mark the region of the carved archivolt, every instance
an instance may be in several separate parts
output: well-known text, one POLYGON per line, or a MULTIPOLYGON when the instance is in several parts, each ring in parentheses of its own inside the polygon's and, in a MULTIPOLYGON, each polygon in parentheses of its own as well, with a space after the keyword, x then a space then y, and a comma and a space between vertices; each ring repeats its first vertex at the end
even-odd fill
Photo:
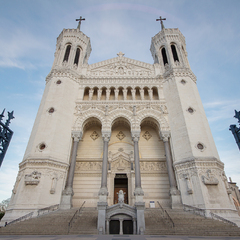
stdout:
POLYGON ((82 131, 84 126, 83 126, 86 121, 92 118, 98 119, 101 124, 103 129, 111 129, 112 125, 117 118, 124 118, 128 120, 130 127, 132 131, 141 129, 139 128, 144 119, 149 118, 153 118, 157 124, 160 131, 169 131, 169 126, 166 116, 165 118, 167 112, 167 108, 165 104, 151 104, 147 103, 144 104, 132 105, 121 103, 111 105, 101 104, 91 104, 77 103, 76 107, 75 114, 77 118, 74 124, 73 129, 75 131, 82 131))

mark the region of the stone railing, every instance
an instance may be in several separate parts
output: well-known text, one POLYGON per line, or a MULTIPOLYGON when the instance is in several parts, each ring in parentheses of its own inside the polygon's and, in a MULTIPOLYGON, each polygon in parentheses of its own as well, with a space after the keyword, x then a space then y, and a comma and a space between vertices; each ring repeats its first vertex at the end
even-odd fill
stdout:
POLYGON ((84 201, 80 208, 77 210, 76 211, 73 216, 69 222, 68 227, 68 234, 72 226, 73 222, 78 216, 82 210, 83 208, 84 203, 85 205, 85 201, 84 201))
POLYGON ((237 226, 237 224, 222 217, 215 214, 211 212, 210 213, 210 214, 212 218, 212 219, 219 220, 232 225, 237 226))
POLYGON ((48 213, 51 212, 58 210, 59 206, 59 204, 55 204, 57 205, 54 205, 44 208, 38 210, 38 215, 36 216, 40 216, 48 213))
POLYGON ((37 217, 48 213, 51 212, 58 210, 59 206, 59 204, 55 204, 57 205, 53 205, 45 208, 40 209, 37 211, 37 215, 36 216, 35 212, 31 212, 23 216, 12 221, 8 223, 7 224, 7 225, 18 222, 32 218, 34 214, 34 217, 37 217))
POLYGON ((200 216, 206 217, 206 211, 203 209, 202 209, 192 206, 184 204, 183 203, 184 209, 184 211, 191 212, 197 215, 202 215, 200 216))
POLYGON ((169 224, 170 222, 170 224, 172 228, 175 227, 174 223, 172 219, 166 210, 163 209, 163 208, 159 202, 158 200, 157 202, 162 212, 163 217, 165 218, 166 216, 166 220, 169 224))
POLYGON ((31 212, 23 216, 12 221, 6 224, 8 225, 18 222, 32 218, 32 217, 34 213, 35 212, 31 212))
POLYGON ((236 226, 237 226, 237 224, 213 213, 209 211, 209 215, 207 212, 207 210, 203 209, 202 209, 188 205, 183 204, 184 207, 184 211, 188 211, 198 215, 200 215, 206 218, 211 218, 217 220, 222 221, 228 224, 230 224, 236 226))

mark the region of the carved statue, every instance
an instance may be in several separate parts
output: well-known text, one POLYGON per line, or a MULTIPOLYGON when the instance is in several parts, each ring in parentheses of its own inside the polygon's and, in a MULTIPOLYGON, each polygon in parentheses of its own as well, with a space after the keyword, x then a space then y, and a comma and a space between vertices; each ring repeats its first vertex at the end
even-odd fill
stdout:
POLYGON ((124 195, 127 194, 122 191, 124 190, 120 190, 117 194, 118 194, 118 203, 124 203, 124 195))

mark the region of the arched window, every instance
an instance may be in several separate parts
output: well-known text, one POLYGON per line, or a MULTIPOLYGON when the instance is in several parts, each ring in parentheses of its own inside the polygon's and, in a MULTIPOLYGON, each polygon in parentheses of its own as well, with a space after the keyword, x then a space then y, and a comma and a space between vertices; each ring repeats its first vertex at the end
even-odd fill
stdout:
POLYGON ((80 48, 77 48, 74 61, 74 64, 78 65, 80 54, 80 48))
POLYGON ((179 61, 176 49, 175 45, 171 45, 172 54, 173 54, 174 61, 179 61))
POLYGON ((168 62, 165 48, 162 48, 161 53, 162 51, 162 56, 164 65, 167 64, 168 64, 168 62))
POLYGON ((66 61, 67 63, 70 53, 71 45, 68 45, 66 49, 64 57, 63 62, 66 61))

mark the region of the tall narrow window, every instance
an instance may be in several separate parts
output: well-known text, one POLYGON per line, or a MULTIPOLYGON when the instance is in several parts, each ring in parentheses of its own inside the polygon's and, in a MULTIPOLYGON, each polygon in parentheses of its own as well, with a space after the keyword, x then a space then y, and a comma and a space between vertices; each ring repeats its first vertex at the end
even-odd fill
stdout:
POLYGON ((66 51, 64 57, 63 62, 66 61, 67 62, 69 57, 71 46, 72 45, 68 45, 66 49, 66 51))
POLYGON ((75 57, 74 62, 74 64, 78 65, 80 54, 80 48, 77 48, 75 57))
POLYGON ((167 64, 168 64, 168 62, 165 48, 162 48, 161 53, 162 51, 162 56, 164 65, 167 64))
POLYGON ((172 54, 173 54, 174 61, 179 61, 176 49, 175 45, 171 45, 172 54))

